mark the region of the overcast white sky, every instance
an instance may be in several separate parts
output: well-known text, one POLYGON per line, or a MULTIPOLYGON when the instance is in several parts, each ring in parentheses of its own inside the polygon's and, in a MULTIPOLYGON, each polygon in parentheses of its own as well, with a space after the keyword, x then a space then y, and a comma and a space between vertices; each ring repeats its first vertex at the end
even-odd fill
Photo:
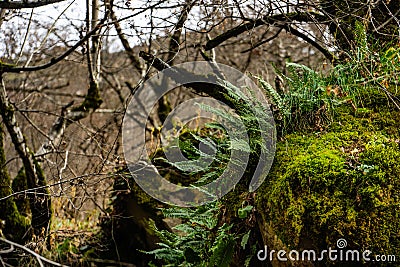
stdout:
MULTIPOLYGON (((4 22, 1 26, 0 37, 3 41, 0 45, 0 56, 7 54, 6 50, 8 49, 4 42, 10 42, 19 47, 12 53, 14 58, 24 43, 24 37, 28 31, 28 24, 29 26, 29 34, 24 46, 24 51, 31 53, 40 46, 44 36, 46 36, 49 25, 55 23, 53 34, 49 34, 49 39, 64 39, 71 45, 75 43, 79 38, 79 29, 84 32, 82 27, 86 16, 86 1, 82 0, 68 0, 56 4, 40 7, 33 9, 25 9, 21 11, 24 16, 17 16, 8 21, 4 22), (29 25, 29 19, 33 11, 32 18, 36 23, 29 25)), ((150 11, 148 11, 134 17, 134 18, 121 22, 124 32, 133 46, 146 40, 146 35, 149 31, 149 23, 150 11), (139 37, 138 36, 138 31, 144 32, 139 37)), ((120 43, 111 24, 106 33, 108 36, 107 41, 109 51, 116 51, 121 49, 120 43)), ((134 14, 144 7, 149 5, 150 1, 137 0, 132 2, 132 6, 138 7, 140 9, 133 9, 122 11, 115 8, 118 18, 134 14)), ((164 23, 161 18, 171 16, 171 10, 161 9, 153 13, 153 19, 155 24, 164 23)), ((167 1, 171 3, 175 1, 167 1)), ((46 47, 45 43, 42 47, 46 47)))

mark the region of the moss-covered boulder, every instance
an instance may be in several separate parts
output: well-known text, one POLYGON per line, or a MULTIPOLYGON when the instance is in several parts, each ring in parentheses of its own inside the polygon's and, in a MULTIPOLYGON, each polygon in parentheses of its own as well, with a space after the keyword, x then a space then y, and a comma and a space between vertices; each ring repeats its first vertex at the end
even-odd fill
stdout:
MULTIPOLYGON (((399 135, 400 112, 387 108, 363 109, 356 113, 343 109, 327 131, 315 133, 293 133, 284 137, 277 145, 275 161, 267 180, 257 193, 257 209, 272 228, 279 239, 291 250, 313 249, 320 251, 329 247, 335 248, 338 239, 343 238, 347 240, 346 249, 370 250, 373 254, 398 255, 400 248, 400 139, 399 135)), ((329 265, 329 262, 323 262, 321 266, 329 265)))

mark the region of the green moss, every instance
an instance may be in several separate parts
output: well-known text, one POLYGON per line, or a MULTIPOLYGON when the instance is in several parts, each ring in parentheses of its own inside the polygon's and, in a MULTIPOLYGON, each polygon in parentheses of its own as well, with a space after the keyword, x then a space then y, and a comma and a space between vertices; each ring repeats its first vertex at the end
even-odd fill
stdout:
MULTIPOLYGON (((28 188, 26 176, 24 168, 21 168, 16 177, 13 179, 12 184, 12 188, 13 192, 21 192, 27 190, 28 188)), ((26 197, 24 193, 19 195, 15 197, 15 202, 17 206, 18 210, 22 215, 26 216, 31 213, 30 212, 29 201, 26 197)))
MULTIPOLYGON (((5 225, 2 231, 6 238, 13 240, 17 242, 23 242, 30 239, 31 234, 30 229, 30 220, 26 217, 22 216, 18 211, 15 203, 12 198, 7 200, 1 201, 0 206, 0 210, 5 212, 1 214, 0 219, 4 221, 5 225)), ((0 197, 4 197, 4 193, 8 194, 4 188, 0 193, 0 197)))
POLYGON ((32 219, 31 223, 36 235, 43 234, 43 228, 47 229, 50 224, 53 213, 50 194, 49 189, 46 187, 47 183, 45 175, 43 170, 39 163, 35 159, 34 162, 38 187, 41 187, 36 191, 44 196, 42 197, 35 196, 37 197, 30 203, 30 208, 32 212, 32 219))
POLYGON ((258 191, 257 208, 272 225, 281 240, 291 248, 303 249, 311 247, 322 250, 328 246, 334 247, 338 238, 346 238, 351 249, 368 249, 375 253, 396 254, 400 249, 400 217, 398 213, 400 205, 400 178, 399 119, 400 112, 382 107, 380 111, 368 110, 362 114, 353 114, 343 109, 326 133, 295 133, 285 136, 284 140, 278 143, 275 161, 266 181, 258 191))

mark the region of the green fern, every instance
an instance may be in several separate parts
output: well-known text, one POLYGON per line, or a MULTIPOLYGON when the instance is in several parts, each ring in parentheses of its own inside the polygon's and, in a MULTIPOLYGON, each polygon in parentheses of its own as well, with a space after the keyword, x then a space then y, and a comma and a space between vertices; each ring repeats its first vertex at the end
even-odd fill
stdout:
POLYGON ((212 247, 211 246, 212 255, 209 261, 208 266, 212 267, 215 266, 225 267, 229 267, 230 264, 233 258, 235 244, 236 242, 234 237, 228 233, 231 228, 232 227, 225 224, 219 228, 217 232, 217 237, 212 247))
POLYGON ((276 114, 282 134, 295 130, 301 130, 316 127, 320 127, 325 124, 329 124, 333 116, 334 107, 345 102, 338 100, 335 94, 328 95, 326 87, 330 85, 328 79, 323 75, 306 66, 300 64, 288 62, 286 65, 288 74, 286 75, 276 70, 277 74, 284 80, 287 93, 280 95, 270 84, 260 77, 255 77, 268 96, 275 105, 277 109, 276 114))
POLYGON ((256 76, 254 76, 258 81, 264 90, 265 90, 266 94, 272 98, 272 100, 281 112, 286 115, 287 114, 291 113, 290 112, 287 108, 284 100, 280 94, 267 82, 260 77, 256 76))
MULTIPOLYGON (((230 158, 233 151, 258 156, 262 151, 268 149, 262 136, 264 129, 272 130, 274 126, 267 109, 257 101, 251 90, 247 88, 240 89, 227 82, 219 81, 220 85, 224 87, 227 97, 235 101, 238 105, 235 113, 231 111, 199 103, 201 109, 216 115, 220 122, 206 124, 203 129, 184 129, 179 138, 179 144, 174 143, 189 160, 182 162, 169 162, 165 159, 160 161, 168 164, 174 171, 184 175, 192 176, 200 158, 209 159, 211 155, 201 151, 197 146, 201 143, 213 153, 213 162, 201 171, 195 172, 199 179, 189 184, 194 187, 208 183, 221 176, 228 163, 242 166, 243 162, 230 158), (225 123, 232 125, 242 125, 242 127, 234 127, 235 133, 246 134, 249 140, 243 140, 235 136, 229 136, 224 127, 225 123)), ((233 225, 219 224, 220 212, 220 205, 217 201, 203 206, 192 208, 182 208, 176 207, 161 209, 164 217, 179 219, 180 223, 173 228, 173 232, 158 229, 153 225, 154 232, 158 235, 161 241, 157 249, 145 253, 152 255, 163 262, 165 266, 230 266, 236 249, 249 241, 249 234, 243 233, 235 236, 230 232, 233 225)))
POLYGON ((153 222, 151 226, 160 239, 159 248, 148 252, 142 252, 150 255, 154 255, 156 259, 162 260, 165 266, 229 266, 232 260, 236 243, 236 239, 229 231, 232 226, 227 225, 217 226, 218 219, 218 215, 220 211, 218 202, 214 202, 207 205, 195 208, 180 208, 176 207, 172 208, 162 209, 164 216, 168 218, 179 218, 183 222, 174 227, 174 232, 157 229, 153 222))
POLYGON ((354 32, 356 45, 357 49, 359 52, 359 57, 361 63, 369 51, 366 28, 364 24, 359 21, 356 21, 355 26, 354 32))

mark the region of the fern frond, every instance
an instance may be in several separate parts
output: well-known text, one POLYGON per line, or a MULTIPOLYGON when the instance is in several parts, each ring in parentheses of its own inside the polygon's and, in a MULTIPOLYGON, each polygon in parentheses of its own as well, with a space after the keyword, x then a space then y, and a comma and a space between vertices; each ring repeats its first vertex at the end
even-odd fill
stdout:
POLYGON ((201 109, 207 112, 213 113, 213 114, 217 115, 219 119, 224 119, 232 123, 236 123, 234 124, 240 123, 240 118, 238 118, 238 116, 229 112, 225 110, 218 109, 214 107, 212 107, 206 104, 200 103, 196 103, 201 109))
POLYGON ((265 91, 272 99, 272 100, 276 105, 281 113, 286 114, 290 113, 289 112, 286 107, 284 99, 280 96, 278 92, 267 82, 260 77, 255 76, 255 77, 259 82, 262 87, 265 91))
POLYGON ((231 150, 235 150, 247 153, 250 153, 251 151, 251 149, 249 144, 246 140, 234 138, 233 137, 230 141, 230 145, 229 149, 231 150))
POLYGON ((310 68, 304 65, 296 63, 291 62, 287 62, 286 65, 288 67, 297 68, 295 69, 300 69, 312 75, 317 76, 318 76, 318 73, 316 72, 310 68))
POLYGON ((218 84, 225 88, 229 96, 236 100, 247 99, 247 97, 243 92, 243 91, 229 82, 224 80, 219 79, 217 82, 218 82, 218 84))
POLYGON ((217 231, 217 237, 211 249, 213 255, 210 257, 209 266, 216 266, 229 267, 232 261, 234 252, 235 242, 235 238, 230 234, 228 232, 230 229, 232 227, 225 224, 217 231))

